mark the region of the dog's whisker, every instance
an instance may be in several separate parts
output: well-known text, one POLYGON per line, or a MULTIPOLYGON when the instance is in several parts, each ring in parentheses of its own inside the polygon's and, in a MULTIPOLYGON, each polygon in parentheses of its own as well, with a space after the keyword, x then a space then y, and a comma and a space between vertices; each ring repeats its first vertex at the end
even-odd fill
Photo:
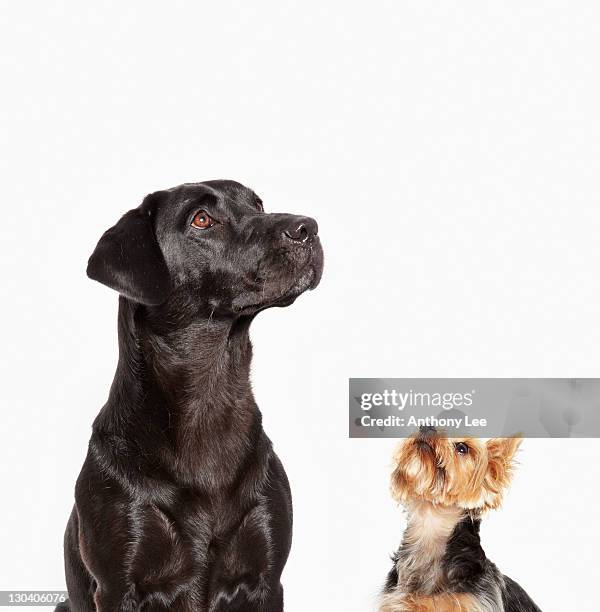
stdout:
POLYGON ((206 330, 208 331, 211 322, 216 308, 214 305, 210 313, 210 314, 206 323, 206 330))

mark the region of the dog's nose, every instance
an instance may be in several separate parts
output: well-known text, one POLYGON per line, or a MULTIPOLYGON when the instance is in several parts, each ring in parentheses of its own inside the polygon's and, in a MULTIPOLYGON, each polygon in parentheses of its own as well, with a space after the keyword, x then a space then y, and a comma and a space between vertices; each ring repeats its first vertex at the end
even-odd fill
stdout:
POLYGON ((318 233, 318 227, 317 223, 314 219, 307 217, 298 217, 293 220, 283 232, 286 237, 296 242, 305 243, 310 242, 318 233))
POLYGON ((419 431, 421 436, 426 437, 431 437, 436 435, 437 431, 435 427, 431 426, 420 426, 419 431))

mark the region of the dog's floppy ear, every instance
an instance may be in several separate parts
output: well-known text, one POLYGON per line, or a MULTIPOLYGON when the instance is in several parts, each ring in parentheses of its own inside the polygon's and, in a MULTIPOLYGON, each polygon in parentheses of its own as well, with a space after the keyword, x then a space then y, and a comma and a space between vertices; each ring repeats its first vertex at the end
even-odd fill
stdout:
POLYGON ((88 261, 87 274, 90 278, 110 287, 126 297, 145 305, 158 305, 165 301, 171 291, 171 278, 161 250, 155 236, 150 218, 151 210, 143 205, 153 196, 149 196, 140 207, 129 211, 111 228, 104 233, 88 261))

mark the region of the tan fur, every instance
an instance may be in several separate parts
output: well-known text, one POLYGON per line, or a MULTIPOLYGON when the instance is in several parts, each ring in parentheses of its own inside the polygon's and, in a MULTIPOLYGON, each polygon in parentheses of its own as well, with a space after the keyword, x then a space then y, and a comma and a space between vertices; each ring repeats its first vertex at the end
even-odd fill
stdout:
POLYGON ((491 439, 486 443, 476 438, 449 438, 438 435, 425 438, 418 435, 403 441, 398 448, 394 459, 395 467, 392 476, 392 494, 399 502, 406 503, 412 500, 424 500, 436 504, 472 510, 485 510, 495 508, 500 505, 503 493, 510 482, 512 476, 514 456, 521 442, 521 438, 501 438, 491 439), (461 455, 456 452, 455 445, 458 441, 469 445, 469 454, 461 455))
POLYGON ((480 612, 481 609, 475 597, 469 594, 457 593, 442 594, 433 596, 426 596, 411 594, 407 594, 391 593, 383 598, 378 612, 480 612))
POLYGON ((396 564, 398 582, 394 591, 384 594, 380 601, 380 612, 493 612, 498 610, 499 593, 477 597, 472 594, 447 592, 442 564, 448 540, 458 522, 467 515, 476 516, 499 505, 512 476, 514 457, 521 442, 521 438, 505 438, 491 439, 487 443, 475 438, 448 438, 438 434, 432 436, 418 434, 400 443, 395 455, 391 486, 393 496, 404 505, 408 513, 408 523, 401 549, 396 564), (469 453, 460 454, 455 446, 460 441, 469 447, 469 453))
POLYGON ((408 585, 422 593, 431 594, 443 589, 442 561, 448 539, 452 533, 456 525, 463 515, 463 510, 456 508, 435 506, 427 502, 412 502, 408 508, 409 514, 408 523, 403 542, 403 548, 410 554, 398 561, 397 566, 400 584, 408 585))

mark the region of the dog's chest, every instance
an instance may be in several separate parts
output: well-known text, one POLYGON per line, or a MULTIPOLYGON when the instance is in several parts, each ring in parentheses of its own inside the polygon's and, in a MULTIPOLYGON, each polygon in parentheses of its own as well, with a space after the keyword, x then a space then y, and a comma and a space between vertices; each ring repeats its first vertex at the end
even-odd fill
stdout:
POLYGON ((221 572, 231 573, 232 568, 245 568, 246 572, 261 572, 261 565, 268 565, 268 536, 262 529, 256 508, 249 511, 233 510, 230 505, 213 500, 209 504, 200 497, 189 496, 168 508, 160 508, 155 505, 147 506, 138 518, 136 531, 139 535, 133 540, 129 556, 132 579, 147 592, 161 592, 167 594, 183 590, 202 598, 206 596, 207 581, 215 566, 221 567, 221 572), (246 541, 252 541, 253 563, 248 563, 243 549, 246 541))
POLYGON ((399 554, 396 566, 402 589, 408 592, 417 592, 431 594, 440 590, 444 579, 442 562, 444 550, 444 545, 434 539, 427 539, 409 547, 405 547, 399 554))
POLYGON ((444 588, 445 578, 443 562, 448 540, 460 517, 460 511, 452 511, 440 509, 433 509, 427 506, 413 508, 402 546, 399 552, 396 565, 399 578, 398 584, 405 592, 417 592, 427 594, 433 594, 444 588))
POLYGON ((199 511, 193 512, 190 508, 180 509, 175 513, 174 508, 151 504, 135 510, 135 528, 131 532, 131 541, 128 553, 130 578, 145 592, 157 592, 168 593, 175 590, 182 584, 191 584, 198 575, 203 565, 199 556, 201 550, 205 556, 209 546, 212 528, 207 516, 199 511))

